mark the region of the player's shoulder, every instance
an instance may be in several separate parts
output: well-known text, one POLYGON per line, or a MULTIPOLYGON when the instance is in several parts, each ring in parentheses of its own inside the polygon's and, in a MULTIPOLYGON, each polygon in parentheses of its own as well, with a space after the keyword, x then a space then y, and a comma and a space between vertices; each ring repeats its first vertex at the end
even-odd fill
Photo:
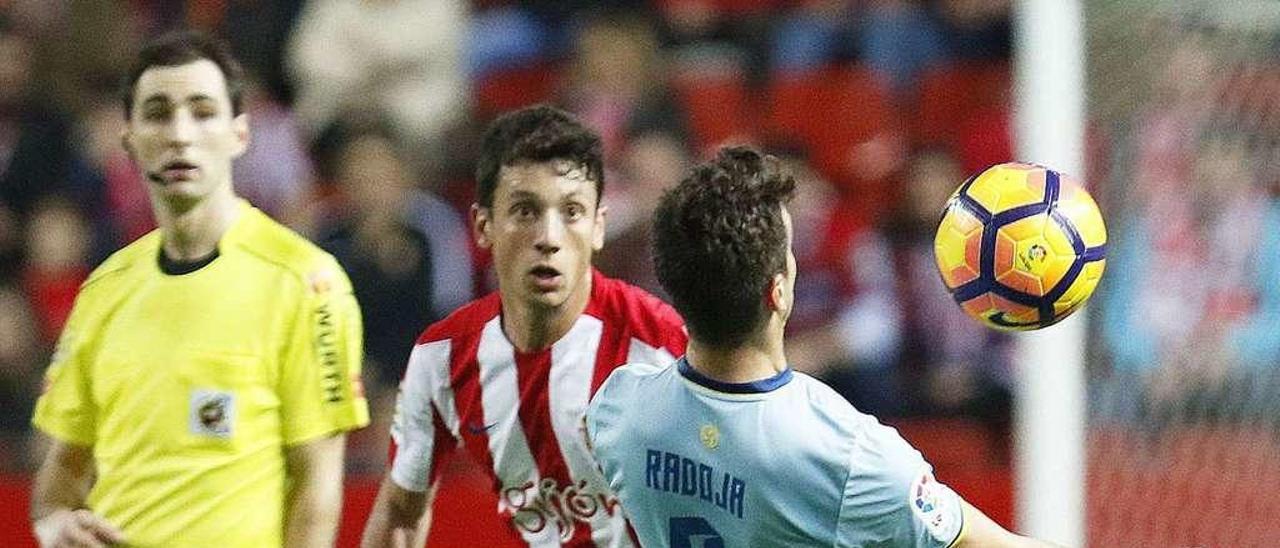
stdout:
POLYGON ((647 291, 624 281, 608 277, 593 268, 592 273, 592 296, 588 312, 600 316, 602 320, 626 322, 641 337, 648 335, 654 340, 660 340, 663 333, 673 330, 683 330, 684 323, 681 317, 671 306, 647 291))
POLYGON ((643 414, 642 410, 651 408, 644 405, 637 405, 635 399, 641 398, 650 405, 662 400, 663 384, 666 375, 670 374, 672 367, 645 363, 632 362, 621 365, 612 371, 592 397, 588 414, 594 421, 608 423, 629 415, 634 417, 636 412, 643 414))
POLYGON ((477 336, 490 321, 499 316, 501 309, 501 302, 499 293, 495 291, 485 296, 466 303, 444 318, 428 326, 418 338, 417 344, 423 344, 462 337, 477 336))
POLYGON ((241 206, 242 224, 241 231, 234 240, 233 245, 289 270, 301 271, 311 266, 317 261, 329 257, 328 253, 301 235, 270 217, 256 208, 245 204, 241 206))
POLYGON ((633 362, 626 363, 613 370, 606 382, 612 381, 616 383, 634 383, 643 382, 671 372, 673 367, 669 364, 660 365, 648 363, 633 362))
POLYGON ((126 273, 140 267, 145 267, 149 265, 148 261, 154 261, 158 260, 160 241, 160 231, 155 229, 113 253, 97 267, 93 270, 82 285, 82 291, 92 286, 99 287, 106 285, 110 285, 112 280, 118 280, 126 273))
POLYGON ((871 430, 880 423, 872 416, 856 409, 847 399, 823 382, 803 372, 794 372, 793 381, 795 394, 802 399, 809 414, 817 421, 831 425, 832 429, 839 435, 851 438, 858 438, 868 435, 877 435, 871 430))
POLYGON ((859 411, 844 398, 822 382, 804 375, 810 382, 809 389, 812 413, 810 420, 830 425, 830 432, 848 444, 849 451, 846 464, 855 476, 869 475, 887 479, 897 477, 900 483, 919 471, 926 463, 919 451, 903 438, 896 428, 882 422, 875 416, 859 411))
POLYGON ((796 388, 802 392, 803 396, 816 407, 853 415, 864 415, 855 409, 849 401, 824 382, 804 372, 793 370, 793 380, 796 388))
POLYGON ((668 364, 662 365, 637 362, 623 364, 611 371, 596 393, 610 400, 628 400, 638 394, 648 398, 654 397, 658 390, 653 387, 664 381, 674 370, 674 366, 668 364))
POLYGON ((263 212, 242 201, 241 206, 242 226, 236 227, 237 233, 225 243, 231 247, 244 252, 273 267, 281 270, 302 282, 312 284, 349 286, 349 281, 334 257, 303 236, 273 219, 263 212))

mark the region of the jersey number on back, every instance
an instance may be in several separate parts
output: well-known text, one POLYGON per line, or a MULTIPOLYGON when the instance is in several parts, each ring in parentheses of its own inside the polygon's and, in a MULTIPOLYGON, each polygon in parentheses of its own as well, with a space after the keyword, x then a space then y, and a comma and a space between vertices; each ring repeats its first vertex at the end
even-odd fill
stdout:
POLYGON ((674 517, 669 520, 669 545, 673 548, 724 548, 724 541, 717 531, 704 519, 700 517, 674 517))

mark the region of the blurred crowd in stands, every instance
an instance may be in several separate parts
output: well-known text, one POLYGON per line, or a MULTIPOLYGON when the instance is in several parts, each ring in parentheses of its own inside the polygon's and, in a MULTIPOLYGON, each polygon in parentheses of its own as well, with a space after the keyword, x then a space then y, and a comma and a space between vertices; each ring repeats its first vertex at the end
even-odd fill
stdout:
MULTIPOLYGON (((485 259, 471 248, 465 220, 472 193, 471 154, 480 127, 498 112, 534 101, 552 101, 581 115, 605 137, 610 235, 598 268, 660 293, 648 259, 646 219, 661 190, 719 142, 750 141, 782 154, 800 176, 803 191, 795 210, 801 272, 792 361, 827 378, 865 411, 891 416, 940 413, 978 415, 999 429, 1008 416, 1009 340, 963 319, 939 283, 931 259, 932 229, 942 202, 968 171, 1010 157, 1008 126, 1010 29, 1008 2, 698 0, 588 2, 403 0, 232 1, 222 2, 10 2, 0 30, 6 65, 0 76, 0 150, 4 159, 0 243, 6 260, 0 290, 5 332, 2 383, 6 437, 23 438, 41 371, 80 281, 104 255, 152 227, 142 184, 118 144, 121 125, 116 82, 140 38, 179 24, 214 29, 227 38, 255 77, 248 110, 253 130, 251 150, 236 165, 238 192, 333 252, 352 276, 365 318, 371 404, 379 420, 357 439, 354 468, 378 469, 394 390, 416 332, 474 295, 492 288, 485 259)), ((6 464, 21 467, 21 443, 12 443, 6 464)))
MULTIPOLYGON (((793 209, 800 274, 790 344, 792 364, 828 380, 862 410, 887 418, 944 415, 976 418, 1007 440, 1013 339, 967 320, 947 295, 932 263, 933 228, 947 196, 971 171, 1014 158, 1011 141, 1011 0, 325 0, 120 1, 10 0, 0 3, 0 438, 0 469, 28 470, 29 417, 41 375, 80 282, 105 255, 154 227, 144 187, 120 145, 122 118, 118 84, 140 39, 179 25, 211 29, 228 39, 254 80, 247 102, 252 132, 250 149, 234 168, 238 193, 333 253, 350 274, 363 309, 367 349, 366 380, 375 425, 353 436, 352 470, 381 472, 394 392, 416 333, 466 300, 495 287, 484 255, 473 249, 466 220, 473 193, 473 155, 480 130, 497 112, 544 100, 574 111, 604 136, 609 240, 595 263, 601 270, 661 294, 649 262, 647 218, 663 188, 720 143, 748 142, 763 146, 792 165, 802 188, 793 209)), ((1175 366, 1181 345, 1211 345, 1254 329, 1269 346, 1251 346, 1261 364, 1280 354, 1280 220, 1270 187, 1253 171, 1253 145, 1228 132, 1199 136, 1231 121, 1215 115, 1218 80, 1179 78, 1182 70, 1220 71, 1216 58, 1192 45, 1169 60, 1163 85, 1124 142, 1145 159, 1136 174, 1096 168, 1082 178, 1108 184, 1133 180, 1123 208, 1098 192, 1114 238, 1103 298, 1123 302, 1104 308, 1103 361, 1136 376, 1175 366), (1214 329, 1225 316, 1241 329, 1214 329)), ((1123 149, 1111 126, 1093 130, 1093 149, 1123 149)), ((1275 68, 1240 64, 1239 76, 1277 81, 1275 68)), ((1280 94, 1240 98, 1240 102, 1274 102, 1280 94)))
MULTIPOLYGON (((1097 419, 1136 422, 1157 431, 1181 424, 1257 426, 1280 434, 1280 162, 1280 50, 1276 28, 1248 25, 1236 27, 1187 15, 1171 19, 1151 18, 1136 38, 1160 55, 1148 55, 1147 81, 1140 86, 1120 80, 1114 84, 1144 98, 1120 124, 1111 122, 1107 186, 1111 206, 1109 224, 1111 260, 1097 307, 1097 341, 1103 367, 1095 367, 1092 403, 1097 419)), ((1093 117, 1101 124, 1107 119, 1097 111, 1093 117)))

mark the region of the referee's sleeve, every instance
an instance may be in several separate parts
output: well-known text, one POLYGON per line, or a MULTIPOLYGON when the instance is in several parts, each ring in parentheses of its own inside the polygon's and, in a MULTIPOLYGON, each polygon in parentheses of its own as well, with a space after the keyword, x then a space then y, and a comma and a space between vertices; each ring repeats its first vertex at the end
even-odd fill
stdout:
POLYGON ((91 342, 91 333, 85 317, 87 312, 81 298, 77 297, 76 303, 66 323, 44 376, 42 393, 36 404, 32 420, 35 427, 49 435, 62 441, 79 445, 91 446, 95 444, 96 418, 96 407, 93 400, 88 365, 83 359, 85 346, 91 342))
POLYGON ((351 430, 367 425, 370 419, 360 377, 363 357, 362 326, 360 312, 347 276, 332 258, 327 258, 308 274, 293 319, 282 364, 277 390, 282 406, 282 437, 285 445, 295 445, 335 433, 351 430))

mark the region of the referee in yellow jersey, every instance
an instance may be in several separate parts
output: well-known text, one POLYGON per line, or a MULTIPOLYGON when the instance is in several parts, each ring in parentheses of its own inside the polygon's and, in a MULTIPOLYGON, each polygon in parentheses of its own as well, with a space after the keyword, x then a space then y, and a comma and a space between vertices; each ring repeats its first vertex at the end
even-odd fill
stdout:
POLYGON ((163 36, 145 46, 131 72, 124 104, 128 124, 122 143, 143 173, 159 228, 112 255, 84 282, 49 368, 33 422, 52 441, 35 483, 32 505, 33 527, 42 546, 213 546, 224 547, 331 546, 341 514, 344 433, 368 423, 367 407, 358 381, 362 355, 360 318, 348 279, 333 258, 237 197, 231 182, 232 161, 246 150, 249 122, 241 104, 242 72, 224 45, 203 34, 181 32, 163 36))

